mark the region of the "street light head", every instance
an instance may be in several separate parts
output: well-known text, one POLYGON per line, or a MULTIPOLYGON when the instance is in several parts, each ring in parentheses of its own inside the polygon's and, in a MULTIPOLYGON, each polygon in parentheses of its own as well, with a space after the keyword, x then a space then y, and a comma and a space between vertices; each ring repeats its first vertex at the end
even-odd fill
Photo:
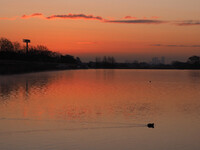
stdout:
POLYGON ((28 43, 32 42, 28 39, 23 39, 23 42, 28 43))
POLYGON ((28 43, 32 42, 28 39, 23 39, 23 42, 26 43, 26 53, 28 53, 28 43))

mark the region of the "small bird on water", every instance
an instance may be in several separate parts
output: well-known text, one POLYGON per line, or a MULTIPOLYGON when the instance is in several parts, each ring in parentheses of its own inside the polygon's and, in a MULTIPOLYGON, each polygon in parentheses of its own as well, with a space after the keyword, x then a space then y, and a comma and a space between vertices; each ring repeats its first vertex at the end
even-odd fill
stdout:
POLYGON ((154 123, 148 123, 147 126, 149 128, 154 128, 154 123))

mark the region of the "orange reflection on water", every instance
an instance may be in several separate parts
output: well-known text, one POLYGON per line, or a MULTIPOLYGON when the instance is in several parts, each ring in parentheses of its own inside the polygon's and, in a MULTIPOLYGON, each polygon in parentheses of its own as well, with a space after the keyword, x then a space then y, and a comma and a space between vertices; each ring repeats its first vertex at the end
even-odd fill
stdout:
POLYGON ((15 147, 12 149, 27 149, 27 147, 35 147, 35 141, 39 149, 43 149, 47 144, 49 148, 73 149, 75 144, 78 149, 88 149, 88 144, 93 149, 100 148, 113 149, 118 150, 123 148, 128 149, 134 147, 138 147, 138 149, 147 149, 146 144, 152 149, 172 148, 168 143, 175 145, 182 143, 178 150, 188 146, 194 145, 193 148, 200 146, 198 142, 200 117, 200 104, 199 100, 200 94, 200 71, 160 70, 70 70, 62 71, 38 73, 8 76, 0 76, 0 137, 3 142, 0 143, 4 149, 10 149, 10 147, 15 147), (149 130, 145 125, 150 122, 155 122, 156 129, 149 130), (110 144, 105 145, 106 141, 110 144), (13 144, 10 145, 11 140, 13 144))
POLYGON ((195 104, 196 100, 192 97, 196 97, 199 93, 198 89, 194 88, 189 80, 191 77, 186 74, 182 75, 180 82, 174 75, 180 72, 166 71, 140 71, 124 70, 120 71, 112 70, 91 70, 89 71, 66 71, 41 73, 41 75, 33 74, 29 74, 21 76, 19 74, 19 80, 15 80, 12 76, 4 79, 4 82, 1 82, 1 92, 2 98, 0 107, 2 107, 1 111, 2 117, 6 117, 11 118, 15 117, 20 118, 47 119, 76 120, 84 119, 113 118, 125 118, 129 119, 142 118, 147 118, 150 116, 161 113, 164 110, 173 107, 181 101, 183 102, 187 102, 188 98, 192 99, 195 104), (188 82, 182 82, 182 79, 186 79, 188 82), (4 102, 7 105, 3 105, 4 102))

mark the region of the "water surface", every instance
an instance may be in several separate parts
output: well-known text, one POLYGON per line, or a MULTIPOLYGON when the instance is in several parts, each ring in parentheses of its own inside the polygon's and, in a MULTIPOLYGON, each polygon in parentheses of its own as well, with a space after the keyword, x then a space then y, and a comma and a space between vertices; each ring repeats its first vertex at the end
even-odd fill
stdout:
POLYGON ((64 150, 68 149, 73 150, 119 150, 123 149, 130 150, 134 149, 141 150, 167 150, 171 149, 180 150, 200 150, 200 145, 199 141, 200 135, 200 71, 174 70, 72 70, 70 71, 63 71, 36 73, 18 75, 0 76, 0 149, 19 150, 35 149, 48 150, 53 149, 64 150), (151 122, 155 123, 155 129, 149 129, 145 125, 151 122))

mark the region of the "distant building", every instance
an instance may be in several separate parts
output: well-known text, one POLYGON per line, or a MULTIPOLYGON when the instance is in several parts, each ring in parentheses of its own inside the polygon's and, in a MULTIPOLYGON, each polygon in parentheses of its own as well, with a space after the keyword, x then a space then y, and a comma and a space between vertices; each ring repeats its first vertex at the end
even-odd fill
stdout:
POLYGON ((152 64, 155 65, 156 65, 160 64, 160 61, 158 57, 153 57, 152 60, 152 64))
POLYGON ((161 62, 159 63, 164 64, 165 64, 165 57, 163 55, 161 58, 161 62))
POLYGON ((152 58, 152 60, 151 64, 154 65, 165 64, 165 57, 163 55, 161 58, 155 57, 152 58))

